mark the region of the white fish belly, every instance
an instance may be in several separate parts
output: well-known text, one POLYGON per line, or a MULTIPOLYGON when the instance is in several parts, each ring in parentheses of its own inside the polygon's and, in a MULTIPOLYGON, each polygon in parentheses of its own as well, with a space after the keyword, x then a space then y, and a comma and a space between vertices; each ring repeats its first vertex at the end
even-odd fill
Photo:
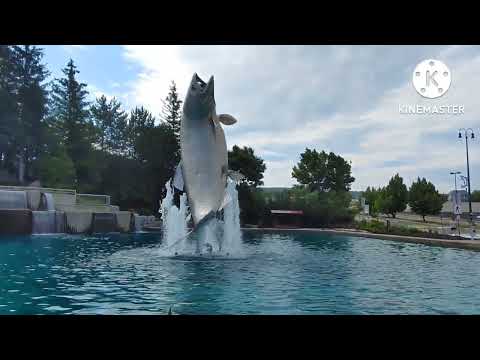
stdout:
POLYGON ((224 135, 220 125, 212 126, 209 120, 190 119, 184 118, 182 122, 181 135, 181 147, 183 176, 191 213, 195 224, 197 224, 206 216, 210 213, 218 211, 224 198, 226 182, 226 165, 227 153, 224 135))

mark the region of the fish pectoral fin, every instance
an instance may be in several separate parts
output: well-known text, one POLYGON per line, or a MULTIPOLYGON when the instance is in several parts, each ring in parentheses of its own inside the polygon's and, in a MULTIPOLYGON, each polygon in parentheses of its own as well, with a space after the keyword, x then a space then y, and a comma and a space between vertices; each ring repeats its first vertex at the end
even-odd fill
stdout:
POLYGON ((232 115, 226 114, 220 114, 219 116, 218 114, 218 119, 222 124, 227 125, 232 125, 236 123, 237 121, 232 115))
POLYGON ((231 202, 232 200, 231 196, 227 193, 225 193, 225 194, 222 204, 219 209, 219 211, 221 210, 231 202))
POLYGON ((184 181, 182 171, 182 162, 180 161, 176 168, 173 182, 173 186, 180 191, 183 191, 184 187, 184 181))

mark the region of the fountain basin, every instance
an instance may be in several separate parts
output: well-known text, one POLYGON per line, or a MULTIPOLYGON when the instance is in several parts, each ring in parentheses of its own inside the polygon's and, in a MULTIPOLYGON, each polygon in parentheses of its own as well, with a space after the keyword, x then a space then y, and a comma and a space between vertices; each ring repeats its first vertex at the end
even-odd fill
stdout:
POLYGON ((245 256, 241 258, 223 257, 162 257, 157 253, 162 241, 161 234, 56 235, 7 237, 7 241, 0 241, 0 261, 3 273, 16 275, 0 277, 0 288, 14 291, 0 291, 0 314, 167 314, 170 308, 177 314, 445 314, 480 314, 480 304, 477 299, 480 295, 480 253, 462 249, 455 249, 329 233, 312 231, 281 231, 243 230, 242 235, 245 256))

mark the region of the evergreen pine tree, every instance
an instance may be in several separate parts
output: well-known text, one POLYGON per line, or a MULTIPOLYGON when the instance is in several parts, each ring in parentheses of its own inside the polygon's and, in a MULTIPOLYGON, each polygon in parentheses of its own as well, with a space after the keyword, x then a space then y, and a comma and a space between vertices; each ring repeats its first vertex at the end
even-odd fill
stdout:
POLYGON ((413 182, 410 188, 409 193, 409 203, 411 208, 413 212, 422 216, 424 223, 425 221, 425 215, 437 215, 442 210, 443 202, 442 198, 432 183, 423 178, 422 179, 418 178, 416 182, 413 182))
POLYGON ((91 108, 91 112, 97 131, 97 144, 101 150, 120 155, 125 153, 127 149, 128 139, 127 132, 128 118, 128 114, 120 109, 121 103, 114 98, 109 103, 103 94, 91 108))
POLYGON ((87 98, 88 93, 85 89, 87 85, 77 81, 76 76, 79 72, 71 59, 63 70, 65 77, 55 80, 52 89, 52 103, 53 111, 51 119, 52 127, 59 136, 66 148, 67 153, 72 160, 76 171, 77 179, 78 184, 88 180, 89 162, 95 135, 94 126, 89 120, 89 114, 87 98))
POLYGON ((47 106, 48 94, 44 82, 49 74, 44 64, 42 65, 43 51, 35 46, 23 45, 23 46, 12 46, 12 55, 13 65, 12 69, 15 80, 15 90, 18 109, 18 130, 16 133, 16 146, 17 154, 25 165, 25 172, 27 176, 31 180, 36 177, 33 173, 33 163, 37 160, 45 145, 43 139, 46 128, 44 120, 47 113, 47 106))
POLYGON ((13 54, 11 46, 4 45, 0 45, 0 168, 5 169, 13 170, 15 163, 15 152, 13 145, 17 128, 17 107, 15 87, 15 81, 13 68, 14 64, 13 59, 13 54))
POLYGON ((16 74, 15 67, 15 63, 13 50, 13 46, 5 45, 0 45, 0 88, 8 92, 13 95, 17 93, 15 92, 16 84, 16 80, 15 76, 16 74))
POLYGON ((163 102, 162 114, 161 118, 168 124, 173 131, 178 141, 180 133, 181 110, 181 106, 182 102, 179 98, 178 91, 177 93, 176 85, 174 81, 172 81, 168 95, 163 102))
POLYGON ((130 158, 139 158, 138 143, 139 137, 144 135, 149 130, 153 129, 155 126, 155 119, 150 112, 143 107, 137 107, 131 111, 127 128, 127 153, 130 158))
POLYGON ((386 214, 390 214, 394 219, 396 216, 396 214, 405 210, 408 202, 408 190, 406 186, 403 182, 403 178, 397 174, 391 178, 388 184, 385 188, 379 190, 379 194, 375 207, 380 211, 386 214))
POLYGON ((110 110, 106 97, 102 95, 102 96, 96 99, 96 103, 92 105, 90 111, 97 131, 96 136, 96 143, 100 150, 105 151, 108 149, 108 133, 112 123, 113 122, 111 117, 110 110))

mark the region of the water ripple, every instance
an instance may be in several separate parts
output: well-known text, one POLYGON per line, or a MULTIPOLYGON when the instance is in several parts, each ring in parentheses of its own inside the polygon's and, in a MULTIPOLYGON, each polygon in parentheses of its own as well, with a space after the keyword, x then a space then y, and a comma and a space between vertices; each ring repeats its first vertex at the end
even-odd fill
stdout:
POLYGON ((243 233, 245 257, 234 259, 165 258, 159 255, 158 249, 161 239, 156 234, 112 235, 100 237, 65 236, 49 236, 22 238, 14 241, 0 242, 0 314, 166 314, 170 308, 177 314, 465 314, 480 313, 480 304, 474 300, 480 295, 480 253, 463 250, 430 247, 418 244, 403 244, 380 240, 309 233, 247 232, 243 233))

